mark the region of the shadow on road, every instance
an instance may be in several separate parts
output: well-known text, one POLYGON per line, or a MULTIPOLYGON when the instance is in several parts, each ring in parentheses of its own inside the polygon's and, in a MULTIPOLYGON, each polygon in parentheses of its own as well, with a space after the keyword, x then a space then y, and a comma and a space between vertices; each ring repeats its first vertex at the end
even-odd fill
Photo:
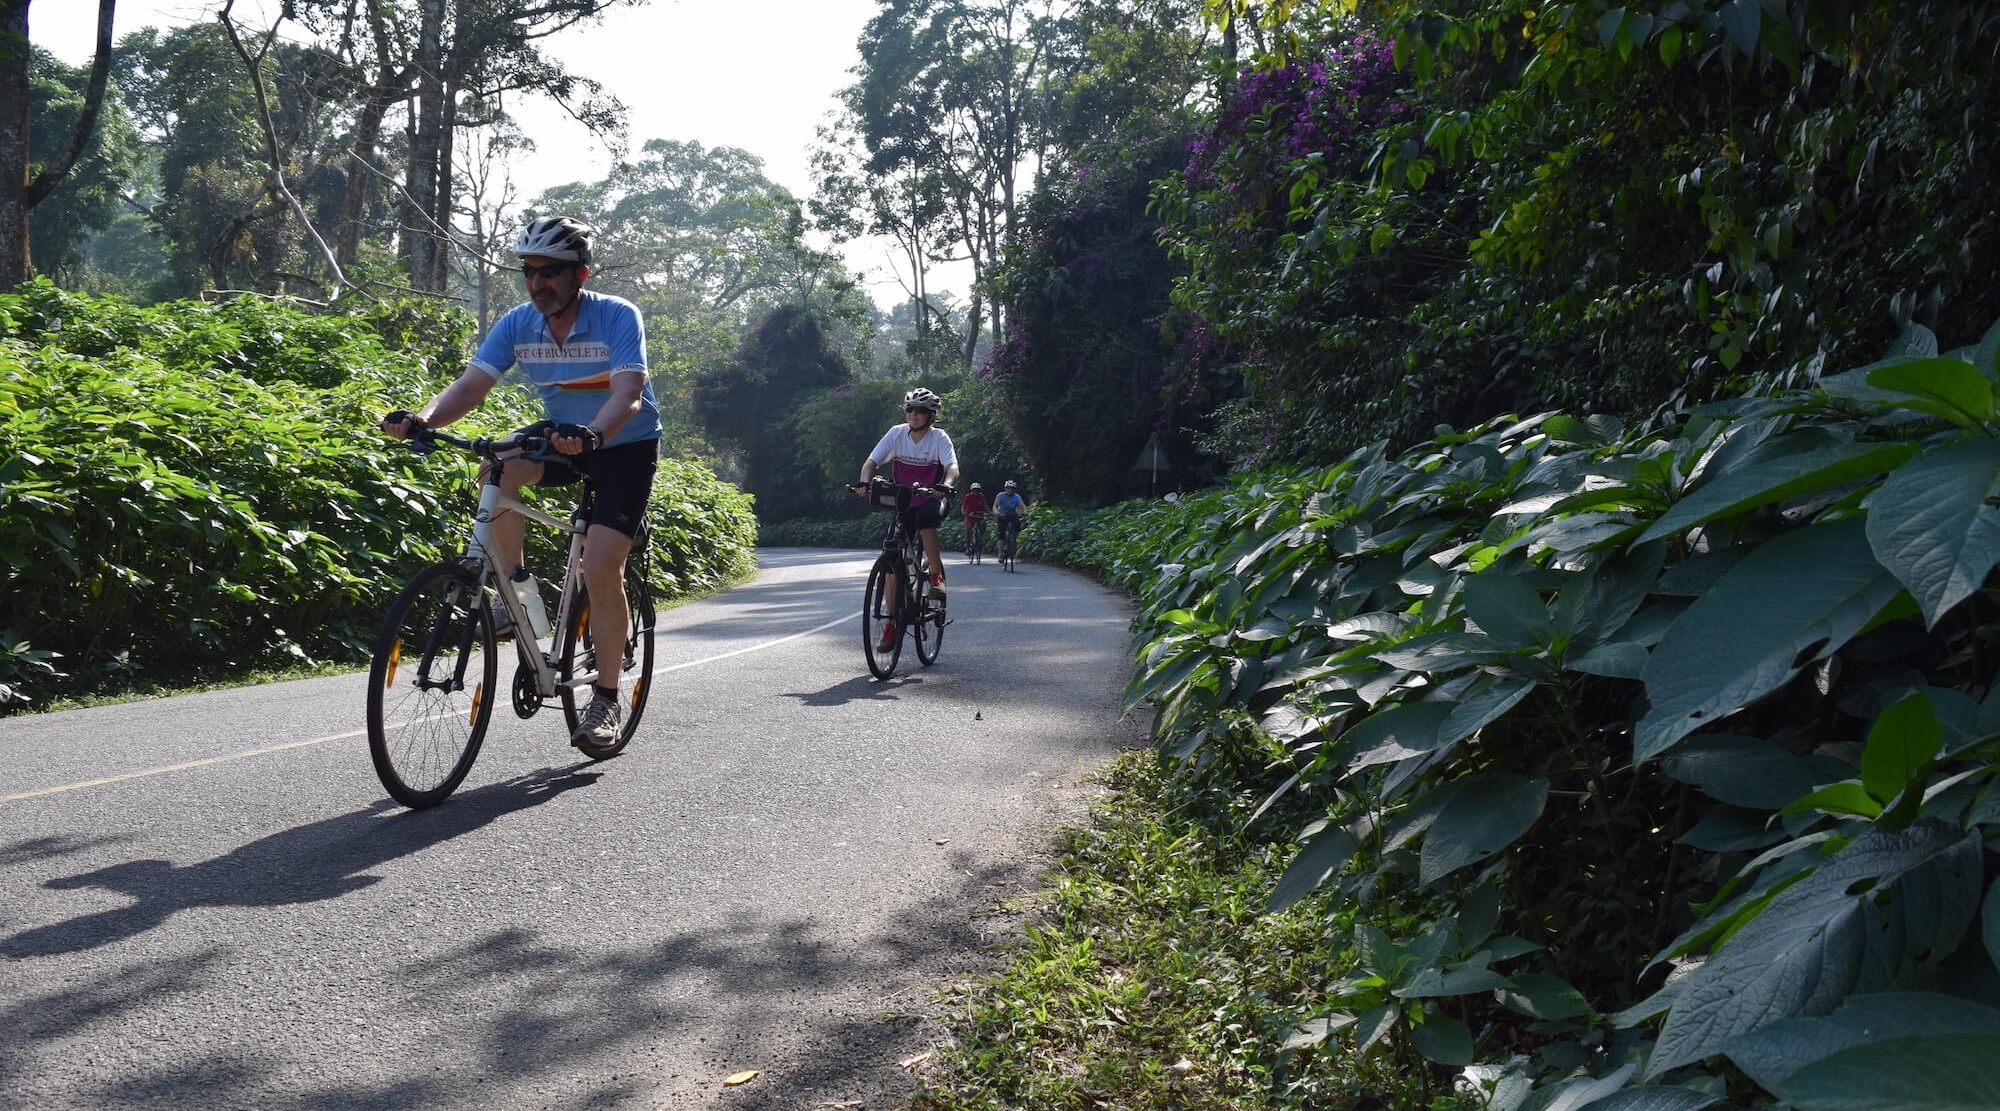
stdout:
POLYGON ((802 705, 813 707, 832 707, 859 701, 897 701, 897 689, 907 684, 920 684, 923 679, 913 676, 905 676, 885 683, 874 680, 871 676, 863 674, 816 692, 788 692, 783 697, 798 699, 802 705))
MULTIPOLYGON (((400 811, 387 799, 363 810, 289 829, 242 846, 222 856, 183 867, 159 859, 133 861, 74 876, 51 879, 43 886, 58 890, 97 888, 123 894, 137 901, 130 905, 24 931, 0 941, 0 957, 18 959, 78 952, 128 939, 157 926, 179 911, 206 906, 266 906, 305 903, 334 898, 376 883, 379 877, 364 874, 380 865, 480 828, 511 813, 542 804, 570 790, 594 783, 599 773, 575 770, 546 770, 456 795, 445 805, 422 811, 400 811)), ((0 855, 21 850, 17 845, 0 851, 0 855)))
MULTIPOLYGON (((103 1078, 87 1088, 93 1107, 150 1107, 200 1092, 203 1107, 265 1111, 364 1111, 501 1106, 647 1111, 660 1107, 717 1106, 753 1111, 833 1106, 882 1107, 897 1103, 914 1084, 914 1073, 898 1067, 938 1037, 925 1019, 940 981, 978 972, 1005 925, 984 912, 1020 892, 1033 876, 1025 865, 982 866, 970 855, 954 853, 956 884, 907 903, 852 941, 809 913, 781 917, 746 911, 700 929, 663 928, 648 942, 614 944, 553 930, 501 929, 437 954, 409 958, 384 970, 423 992, 459 1001, 444 1064, 437 1044, 410 1045, 403 1068, 301 1092, 283 1082, 296 1061, 232 1048, 103 1078), (528 987, 503 1008, 479 988, 497 983, 528 987), (724 1091, 720 1080, 740 1068, 761 1071, 752 1085, 724 1091), (696 1048, 676 1033, 688 1028, 728 1031, 696 1048), (878 985, 877 993, 856 1001, 854 984, 878 985)), ((169 962, 135 965, 117 975, 32 999, 0 1012, 0 1024, 17 1035, 0 1054, 0 1091, 34 1064, 35 1046, 91 1036, 94 1025, 168 997, 199 991, 209 968, 234 958, 212 949, 169 962)), ((308 890, 320 897, 349 887, 360 858, 347 852, 348 867, 327 868, 308 890)), ((458 809, 466 797, 436 811, 382 820, 359 815, 343 820, 409 827, 458 809)), ((413 848, 442 838, 399 828, 386 839, 413 848)), ((243 883, 209 890, 209 900, 251 901, 243 883)), ((488 799, 473 824, 519 808, 488 799)))

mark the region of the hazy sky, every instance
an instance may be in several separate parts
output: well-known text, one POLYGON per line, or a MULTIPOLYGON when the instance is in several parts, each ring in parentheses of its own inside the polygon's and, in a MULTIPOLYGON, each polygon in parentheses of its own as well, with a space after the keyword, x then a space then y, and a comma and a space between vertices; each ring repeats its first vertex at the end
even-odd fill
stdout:
MULTIPOLYGON (((631 148, 653 137, 739 147, 762 158, 767 175, 803 199, 812 193, 806 155, 816 127, 826 122, 835 91, 853 80, 849 70, 859 62, 855 44, 864 23, 879 9, 876 0, 765 0, 752 4, 691 0, 651 0, 639 8, 616 11, 597 26, 567 32, 545 43, 574 72, 592 75, 628 106, 631 148)), ((537 142, 537 151, 514 171, 524 197, 563 182, 600 179, 610 165, 608 154, 546 100, 520 101, 511 108, 537 142)), ((30 40, 78 66, 89 62, 98 4, 93 0, 35 0, 30 11, 30 40)), ((220 0, 118 0, 114 37, 148 25, 165 26, 211 18, 220 0)), ((869 290, 880 304, 902 299, 882 245, 850 244, 845 251, 850 269, 865 270, 869 290)), ((949 271, 933 275, 932 282, 963 294, 967 276, 949 271)), ((239 19, 248 24, 264 6, 256 0, 237 0, 239 19)))

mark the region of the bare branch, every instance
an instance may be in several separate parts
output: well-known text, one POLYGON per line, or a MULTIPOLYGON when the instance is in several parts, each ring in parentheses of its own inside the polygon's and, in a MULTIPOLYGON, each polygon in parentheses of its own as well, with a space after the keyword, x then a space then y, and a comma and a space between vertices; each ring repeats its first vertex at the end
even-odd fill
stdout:
POLYGON ((353 289, 365 296, 371 296, 349 282, 333 253, 312 223, 307 213, 285 182, 280 145, 271 116, 259 62, 275 37, 277 28, 274 24, 254 58, 244 46, 231 16, 235 0, 227 0, 217 14, 235 51, 244 64, 251 81, 270 165, 269 187, 281 195, 295 217, 318 248, 338 287, 353 289))

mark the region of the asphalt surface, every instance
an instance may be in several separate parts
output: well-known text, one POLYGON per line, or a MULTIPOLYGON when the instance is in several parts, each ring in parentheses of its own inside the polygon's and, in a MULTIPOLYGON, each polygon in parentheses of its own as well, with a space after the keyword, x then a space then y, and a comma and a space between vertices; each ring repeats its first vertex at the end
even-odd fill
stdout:
POLYGON ((1128 659, 1128 609, 1114 594, 1065 571, 949 561, 952 619, 938 664, 922 669, 908 648, 892 681, 869 679, 860 644, 860 589, 871 553, 774 549, 754 584, 661 614, 656 686, 640 733, 622 757, 596 765, 574 757, 555 707, 523 722, 502 705, 472 775, 444 806, 413 813, 387 800, 367 758, 360 673, 0 721, 0 1109, 874 1108, 892 1106, 939 1035, 940 991, 992 964, 991 946, 1019 931, 1014 899, 1040 885, 1050 830, 1077 817, 1093 791, 1087 775, 1134 737, 1115 710, 1128 659))

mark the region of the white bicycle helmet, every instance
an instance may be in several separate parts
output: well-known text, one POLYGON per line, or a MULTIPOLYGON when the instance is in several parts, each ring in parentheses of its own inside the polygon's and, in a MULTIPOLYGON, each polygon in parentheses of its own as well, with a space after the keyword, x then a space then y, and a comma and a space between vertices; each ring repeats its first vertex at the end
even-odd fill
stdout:
POLYGON ((1003 482, 1003 489, 1011 490, 1016 488, 1017 484, 1015 480, 1010 479, 1003 482))
POLYGON ((589 225, 570 217, 560 217, 544 217, 531 221, 522 232, 513 249, 513 253, 518 257, 541 256, 588 265, 592 262, 589 241, 595 230, 589 225))
POLYGON ((906 392, 903 403, 906 410, 913 407, 926 410, 935 416, 941 408, 941 397, 926 387, 918 387, 906 392))
POLYGON ((975 482, 970 485, 969 490, 974 491, 978 491, 982 489, 981 484, 975 482))

